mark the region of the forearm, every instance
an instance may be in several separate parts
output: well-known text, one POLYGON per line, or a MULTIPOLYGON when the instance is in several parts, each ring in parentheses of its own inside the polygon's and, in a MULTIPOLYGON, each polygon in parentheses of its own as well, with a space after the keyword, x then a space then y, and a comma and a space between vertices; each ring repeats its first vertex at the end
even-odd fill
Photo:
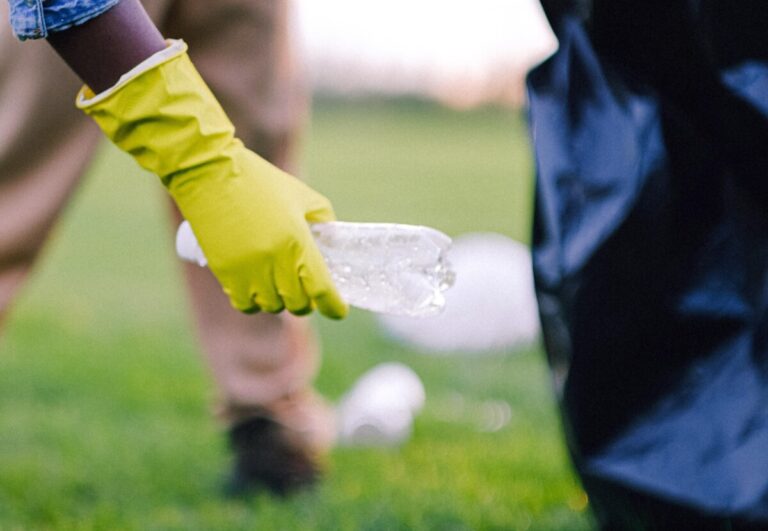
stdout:
POLYGON ((149 18, 139 0, 122 0, 118 5, 99 16, 80 25, 61 31, 50 34, 47 39, 50 44, 79 77, 96 93, 100 92, 114 85, 121 76, 142 61, 166 46, 162 35, 149 18))

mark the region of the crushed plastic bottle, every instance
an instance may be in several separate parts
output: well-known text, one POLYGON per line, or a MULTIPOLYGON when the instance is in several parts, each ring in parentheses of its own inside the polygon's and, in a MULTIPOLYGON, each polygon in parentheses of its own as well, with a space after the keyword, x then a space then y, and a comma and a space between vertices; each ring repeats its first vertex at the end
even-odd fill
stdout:
MULTIPOLYGON (((430 227, 385 223, 330 222, 311 225, 311 231, 331 273, 334 282, 342 297, 351 305, 375 312, 418 317, 440 314, 445 305, 444 291, 453 284, 454 274, 446 257, 451 241, 447 235, 430 227)), ((205 266, 207 262, 187 221, 179 227, 176 242, 177 254, 183 259, 205 266)))

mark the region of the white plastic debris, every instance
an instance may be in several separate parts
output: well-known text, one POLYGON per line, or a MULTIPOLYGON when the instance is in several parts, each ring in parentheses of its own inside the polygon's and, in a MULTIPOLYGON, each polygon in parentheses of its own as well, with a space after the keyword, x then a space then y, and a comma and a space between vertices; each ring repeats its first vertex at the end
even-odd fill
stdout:
POLYGON ((391 362, 378 365, 364 374, 340 401, 337 410, 340 443, 345 445, 388 446, 402 443, 410 437, 415 416, 423 407, 425 400, 425 391, 422 382, 413 370, 401 363, 391 362))
POLYGON ((379 321, 389 335, 409 345, 427 352, 476 352, 506 350, 526 346, 537 340, 540 330, 537 304, 534 291, 530 251, 526 246, 500 234, 490 233, 472 233, 456 238, 448 254, 448 259, 455 274, 454 286, 445 293, 446 307, 442 314, 421 319, 385 315, 379 316, 379 321))

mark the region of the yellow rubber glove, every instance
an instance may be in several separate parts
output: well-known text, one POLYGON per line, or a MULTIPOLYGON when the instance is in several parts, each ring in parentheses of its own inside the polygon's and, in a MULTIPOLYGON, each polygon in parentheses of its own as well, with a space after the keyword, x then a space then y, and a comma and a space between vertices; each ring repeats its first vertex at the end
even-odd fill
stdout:
POLYGON ((169 47, 150 58, 123 76, 114 87, 95 96, 86 86, 77 97, 77 105, 93 118, 112 141, 135 158, 141 166, 160 177, 193 229, 213 271, 235 308, 244 311, 264 310, 275 313, 285 308, 296 314, 308 313, 314 306, 327 317, 342 318, 349 310, 336 290, 324 261, 310 233, 308 222, 325 222, 335 219, 332 207, 327 199, 297 179, 280 170, 246 148, 234 135, 233 126, 189 59, 183 41, 169 41, 169 47))

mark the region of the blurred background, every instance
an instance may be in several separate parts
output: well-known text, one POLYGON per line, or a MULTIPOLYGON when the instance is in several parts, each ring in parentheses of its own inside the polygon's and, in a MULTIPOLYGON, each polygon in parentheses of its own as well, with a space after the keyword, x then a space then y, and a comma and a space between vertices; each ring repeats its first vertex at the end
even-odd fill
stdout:
POLYGON ((556 43, 536 0, 480 0, 471 3, 434 0, 376 2, 348 0, 330 0, 322 2, 298 0, 298 28, 311 70, 314 88, 324 93, 351 95, 371 94, 412 95, 429 99, 458 108, 468 108, 489 103, 519 108, 524 102, 524 77, 529 68, 554 51, 556 43))
MULTIPOLYGON (((284 501, 264 495, 247 501, 223 501, 219 489, 228 456, 219 429, 208 413, 212 390, 192 333, 161 186, 124 155, 105 145, 7 325, 0 361, 0 529, 519 529, 588 529, 587 500, 570 470, 541 349, 534 333, 493 343, 470 341, 493 333, 493 326, 509 330, 536 311, 527 301, 485 291, 480 298, 488 303, 462 322, 462 341, 439 353, 398 334, 372 314, 356 310, 342 323, 313 318, 322 337, 324 357, 317 388, 338 401, 366 371, 385 361, 408 366, 423 383, 425 401, 405 441, 389 446, 341 447, 333 452, 329 477, 318 489, 284 501)), ((532 0, 476 0, 472 2, 299 0, 294 25, 306 58, 315 98, 304 146, 304 171, 311 184, 331 199, 340 220, 384 221, 430 225, 458 239, 473 233, 491 234, 490 242, 529 243, 533 171, 525 119, 524 74, 557 47, 537 3, 532 0)), ((510 254, 495 253, 496 243, 472 250, 503 267, 510 254)), ((505 280, 530 290, 530 277, 512 261, 509 268, 520 276, 505 280)))

